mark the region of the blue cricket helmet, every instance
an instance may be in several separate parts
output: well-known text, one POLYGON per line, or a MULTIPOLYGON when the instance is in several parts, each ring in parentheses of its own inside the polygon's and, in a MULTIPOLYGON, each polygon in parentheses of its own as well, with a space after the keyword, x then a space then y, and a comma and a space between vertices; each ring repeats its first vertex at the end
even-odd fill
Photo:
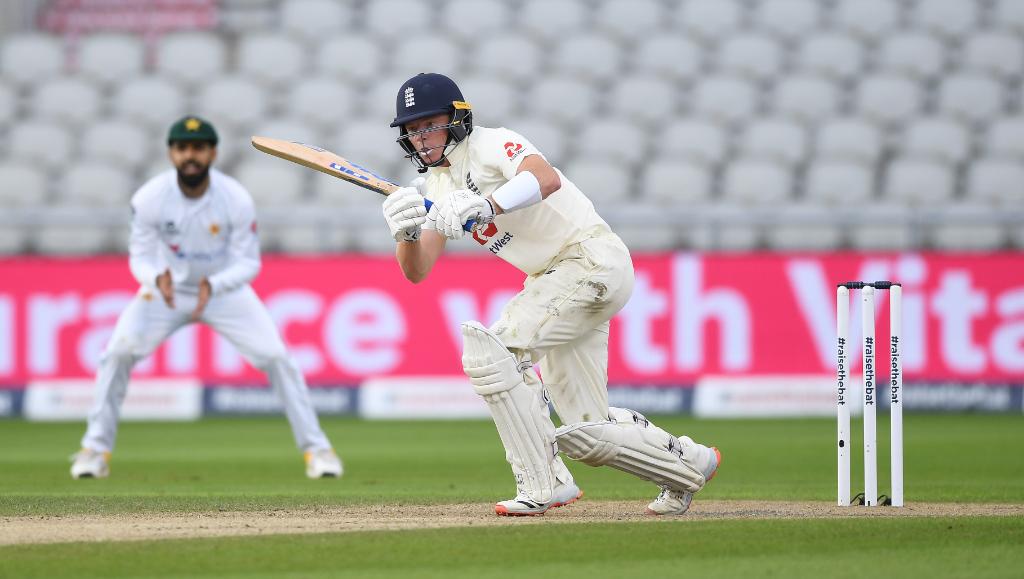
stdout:
POLYGON ((443 163, 450 149, 466 138, 472 131, 472 110, 470 104, 465 101, 461 91, 453 80, 441 74, 433 73, 420 73, 404 83, 398 92, 396 100, 396 116, 390 126, 399 128, 400 134, 397 141, 420 172, 425 172, 428 166, 437 166, 443 163), (432 128, 427 130, 448 130, 448 138, 444 153, 439 160, 428 165, 424 162, 409 139, 410 135, 405 127, 406 123, 440 114, 449 114, 449 121, 447 125, 432 128))

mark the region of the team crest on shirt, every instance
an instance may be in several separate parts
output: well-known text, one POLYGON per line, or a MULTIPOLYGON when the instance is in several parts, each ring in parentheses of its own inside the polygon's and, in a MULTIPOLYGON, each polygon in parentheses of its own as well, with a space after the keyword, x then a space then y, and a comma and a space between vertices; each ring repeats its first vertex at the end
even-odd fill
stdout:
POLYGON ((218 235, 221 229, 218 223, 212 223, 209 227, 210 235, 214 236, 218 235))
POLYGON ((466 178, 466 182, 467 188, 479 195, 481 195, 480 191, 471 177, 471 173, 467 172, 466 178))

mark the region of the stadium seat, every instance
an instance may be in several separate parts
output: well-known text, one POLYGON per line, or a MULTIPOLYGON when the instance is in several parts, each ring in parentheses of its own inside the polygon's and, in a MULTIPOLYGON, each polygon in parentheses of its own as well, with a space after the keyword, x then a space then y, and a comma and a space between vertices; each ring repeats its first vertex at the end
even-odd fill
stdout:
POLYGON ((646 165, 641 176, 640 191, 645 201, 685 206, 709 202, 712 197, 714 180, 711 171, 705 166, 690 162, 682 162, 674 160, 655 161, 646 165))
MULTIPOLYGON (((384 60, 381 46, 366 36, 347 34, 346 35, 329 39, 320 45, 316 57, 316 68, 323 74, 335 78, 347 85, 353 82, 363 84, 377 80, 383 68, 384 60)), ((397 93, 400 83, 392 89, 397 93)))
POLYGON ((309 171, 304 168, 294 164, 283 162, 269 162, 263 158, 240 162, 233 171, 233 175, 251 194, 257 208, 280 206, 291 206, 302 199, 305 188, 304 180, 309 171))
POLYGON ((151 152, 157 143, 145 129, 128 120, 109 119, 87 126, 80 139, 80 152, 82 159, 108 162, 132 171, 151 161, 151 152))
POLYGON ((935 208, 941 219, 931 227, 930 243, 937 249, 949 251, 990 251, 1001 248, 1007 243, 1007 232, 1004 226, 996 222, 993 218, 997 210, 989 206, 964 203, 958 203, 935 208))
POLYGON ((882 135, 876 126, 856 118, 836 118, 819 127, 816 140, 816 153, 824 160, 847 160, 856 161, 866 165, 873 165, 880 157, 883 145, 882 135))
POLYGON ((472 62, 472 69, 478 76, 497 78, 525 84, 535 79, 543 58, 541 50, 531 37, 520 34, 506 32, 488 36, 479 40, 474 50, 467 54, 467 58, 472 62), (510 47, 514 47, 515 58, 508 58, 510 47))
POLYGON ((722 190, 724 200, 743 206, 766 206, 783 202, 793 196, 794 184, 792 173, 782 165, 769 161, 739 158, 728 166, 724 172, 722 190))
POLYGON ((593 201, 599 213, 604 211, 605 206, 626 202, 629 200, 633 180, 628 168, 618 163, 592 159, 582 155, 567 165, 564 171, 565 175, 589 198, 593 201))
POLYGON ((272 236, 278 248, 285 253, 296 254, 319 254, 346 250, 351 242, 348 233, 345 229, 325 223, 314 223, 310 224, 279 225, 272 228, 272 236))
POLYGON ((769 36, 763 35, 742 34, 733 36, 724 41, 719 48, 717 58, 717 72, 722 75, 743 77, 758 82, 767 83, 773 79, 780 71, 784 58, 781 46, 769 36))
MULTIPOLYGON (((0 83, 0 130, 13 122, 18 113, 18 98, 14 90, 4 84, 0 83)), ((5 148, 0 145, 0 152, 5 148)))
POLYGON ((799 204, 785 204, 773 210, 773 222, 765 231, 765 242, 770 249, 781 251, 832 251, 837 249, 843 241, 842 229, 829 221, 831 212, 828 208, 799 204))
POLYGON ((26 33, 7 36, 0 48, 0 77, 13 84, 21 86, 34 84, 48 80, 61 74, 65 65, 64 49, 62 41, 57 37, 44 34, 26 33))
POLYGON ((14 161, 4 160, 0 162, 0 183, 4 183, 0 190, 0 207, 8 208, 39 207, 46 203, 49 196, 49 185, 47 175, 44 171, 29 164, 14 161))
POLYGON ((774 161, 790 167, 794 167, 803 163, 808 153, 808 139, 804 127, 787 120, 775 118, 763 118, 747 124, 742 135, 738 141, 740 145, 740 153, 744 156, 751 159, 774 161))
POLYGON ((354 107, 354 96, 345 83, 330 77, 319 76, 300 80, 292 87, 283 103, 285 107, 284 114, 301 120, 315 126, 330 127, 351 119, 354 107))
POLYGON ((657 155, 664 160, 674 160, 689 161, 708 166, 718 166, 724 159, 729 147, 729 135, 720 125, 698 118, 679 118, 664 125, 654 142, 654 149, 657 155))
POLYGON ((598 105, 597 96, 590 86, 582 81, 551 75, 545 77, 533 85, 527 97, 526 102, 530 103, 530 112, 544 118, 548 118, 560 123, 573 124, 592 117, 598 105))
POLYGON ((329 213, 340 212, 347 215, 354 211, 362 211, 373 214, 381 219, 380 225, 386 228, 381 213, 382 196, 370 191, 360 189, 337 178, 314 171, 310 175, 312 182, 310 188, 315 199, 315 203, 329 213))
POLYGON ((589 23, 589 16, 586 6, 582 3, 572 0, 528 0, 519 14, 519 22, 526 32, 539 39, 548 42, 582 33, 589 23))
POLYGON ((836 84, 816 76, 799 75, 801 76, 786 77, 779 81, 774 90, 771 107, 775 114, 807 124, 817 124, 838 114, 841 101, 841 93, 836 84))
POLYGON ((204 86, 222 77, 226 68, 227 58, 227 50, 222 38, 212 33, 200 32, 184 32, 170 34, 161 38, 157 45, 156 68, 160 75, 191 86, 204 86))
POLYGON ((554 75, 565 75, 573 78, 591 81, 609 81, 618 75, 622 66, 622 55, 617 45, 606 37, 588 33, 564 37, 555 47, 550 57, 554 75))
POLYGON ((133 35, 100 33, 83 38, 78 49, 78 69, 81 74, 92 81, 108 85, 116 84, 141 75, 145 65, 145 48, 141 39, 133 35))
POLYGON ((899 4, 890 0, 858 0, 851 2, 839 2, 836 6, 833 16, 833 24, 837 29, 845 31, 858 37, 867 42, 875 42, 895 29, 899 22, 899 4))
POLYGON ((57 190, 60 195, 60 201, 71 206, 82 207, 123 207, 128 203, 135 188, 135 182, 128 173, 116 165, 94 161, 84 161, 66 168, 57 190))
POLYGON ((794 59, 798 70, 805 73, 823 76, 838 81, 846 81, 851 80, 861 73, 865 59, 863 47, 858 41, 844 34, 828 33, 820 33, 810 37, 797 48, 797 52, 794 59))
POLYGON ((933 79, 943 72, 945 61, 944 49, 942 43, 930 34, 923 32, 909 32, 900 34, 895 34, 884 39, 878 53, 878 67, 881 71, 892 74, 909 76, 920 81, 925 81, 933 79))
POLYGON ((458 84, 465 98, 473 108, 473 122, 483 126, 494 127, 506 124, 516 111, 516 106, 522 101, 517 96, 517 91, 499 78, 481 77, 466 77, 459 79, 458 84))
POLYGON ((98 116, 102 102, 100 92, 89 82, 81 78, 69 77, 59 77, 39 85, 33 95, 28 101, 29 107, 36 117, 42 119, 50 119, 77 127, 95 120, 98 116))
POLYGON ((739 29, 742 18, 740 5, 734 0, 715 0, 710 2, 702 1, 680 3, 675 20, 677 26, 681 27, 685 35, 694 37, 699 41, 706 44, 715 44, 739 29))
POLYGON ((886 204, 872 204, 867 206, 854 208, 854 215, 858 221, 850 227, 849 237, 853 248, 862 251, 893 251, 906 250, 918 245, 918 232, 911 225, 911 210, 904 205, 886 204))
MULTIPOLYGON (((34 230, 31 235, 31 243, 33 248, 40 253, 50 255, 87 255, 99 253, 114 246, 112 230, 109 225, 84 222, 74 223, 55 223, 42 226, 34 230)), ((88 209, 82 206, 83 212, 88 209)))
POLYGON ((245 128, 263 119, 268 109, 267 95, 256 84, 241 76, 230 76, 220 78, 209 83, 200 91, 198 99, 199 109, 204 111, 204 116, 217 126, 224 125, 237 129, 245 128))
POLYGON ((512 17, 509 4, 498 0, 449 0, 444 6, 441 15, 441 21, 445 28, 445 35, 453 37, 462 41, 481 41, 509 30, 512 17))
POLYGON ((997 26, 1019 34, 1024 34, 1024 5, 1018 0, 997 0, 990 20, 997 26))
POLYGON ((984 149, 989 156, 1000 157, 1018 160, 1024 160, 1024 116, 1000 118, 990 126, 985 137, 984 149))
POLYGON ((4 255, 11 256, 23 253, 26 249, 28 242, 28 233, 24 227, 8 227, 4 228, 0 228, 0 255, 4 255))
POLYGON ((389 47, 392 59, 391 75, 408 78, 422 72, 441 71, 459 71, 463 69, 462 58, 462 51, 452 41, 440 36, 429 36, 413 35, 408 38, 402 38, 394 40, 389 47))
POLYGON ((545 119, 537 117, 516 117, 508 120, 503 126, 522 135, 539 150, 544 157, 553 165, 559 168, 565 159, 568 146, 566 133, 545 119))
POLYGON ((692 102, 693 112, 699 116, 705 116, 723 124, 737 124, 747 120, 754 114, 758 107, 759 95, 755 86, 744 80, 728 77, 714 76, 705 79, 696 86, 692 95, 692 102))
POLYGON ((955 173, 950 167, 935 162, 898 158, 891 163, 885 178, 884 192, 888 201, 901 202, 911 205, 925 207, 950 200, 953 195, 955 180, 955 173))
POLYGON ((754 18, 756 27, 763 31, 776 36, 786 41, 792 41, 805 37, 819 29, 821 18, 821 4, 816 0, 766 0, 756 8, 754 18))
POLYGON ((666 17, 661 3, 655 0, 607 0, 602 4, 598 6, 595 16, 595 23, 599 29, 622 41, 635 41, 645 36, 662 25, 666 17))
POLYGON ((1011 33, 999 32, 975 33, 966 39, 962 52, 961 69, 966 72, 997 77, 1004 81, 1021 78, 1024 73, 1024 41, 1011 33))
POLYGON ((607 99, 608 113, 614 116, 633 118, 650 126, 660 126, 676 116, 677 101, 679 90, 669 82, 652 75, 634 75, 619 78, 612 88, 607 99))
POLYGON ((763 226, 755 223, 748 223, 751 213, 749 206, 726 201, 712 206, 702 214, 702 221, 698 224, 682 228, 683 243, 690 248, 703 251, 747 252, 757 249, 761 245, 763 236, 763 226))
POLYGON ((689 84, 699 77, 702 71, 705 56, 702 48, 688 39, 676 34, 654 34, 639 40, 629 62, 629 69, 638 73, 645 73, 683 83, 689 84))
POLYGON ((971 123, 983 123, 991 121, 1002 112, 1004 98, 1002 86, 990 77, 975 75, 957 75, 944 78, 939 88, 938 105, 937 109, 941 113, 949 115, 971 123))
POLYGON ((7 152, 10 159, 32 163, 49 170, 58 168, 67 164, 74 150, 72 136, 66 128, 53 122, 33 120, 26 120, 14 125, 7 134, 7 152))
POLYGON ((604 160, 629 165, 634 165, 647 158, 646 141, 645 132, 627 117, 602 118, 586 124, 579 130, 577 145, 578 156, 587 160, 604 160))
POLYGON ((240 41, 238 48, 238 70, 242 75, 253 79, 270 88, 286 88, 304 75, 308 59, 305 48, 298 42, 287 36, 275 34, 254 34, 243 37, 240 41))
POLYGON ((312 44, 347 34, 346 28, 351 22, 352 18, 350 5, 332 0, 287 0, 281 7, 280 19, 282 28, 288 33, 304 41, 312 44))
POLYGON ((808 168, 805 185, 805 196, 808 201, 821 205, 844 206, 863 206, 872 202, 875 175, 868 167, 860 163, 849 161, 820 161, 814 163, 808 168))
POLYGON ((1002 159, 986 159, 975 160, 969 167, 966 180, 966 197, 970 202, 978 204, 997 204, 1007 208, 1018 209, 1024 205, 1024 164, 1020 161, 1014 161, 1002 159))
POLYGON ((956 165, 966 161, 971 151, 971 144, 970 135, 966 128, 959 123, 949 119, 931 117, 933 118, 919 118, 911 122, 906 128, 904 132, 900 149, 902 156, 937 161, 952 165, 956 165))
POLYGON ((635 252, 639 251, 648 252, 662 252, 675 249, 678 243, 679 225, 651 224, 619 224, 614 229, 615 233, 620 237, 630 251, 635 252))
POLYGON ((429 4, 415 0, 376 0, 365 5, 364 16, 366 29, 375 37, 385 41, 417 34, 425 30, 430 30, 433 23, 432 10, 429 4))
POLYGON ((186 113, 184 94, 178 86, 164 78, 147 76, 121 84, 113 98, 113 111, 115 115, 139 122, 152 129, 164 131, 177 119, 186 113))
POLYGON ((920 0, 913 8, 910 15, 910 20, 913 25, 943 38, 947 41, 958 41, 972 31, 976 25, 979 18, 978 11, 978 5, 975 1, 953 0, 920 0))
POLYGON ((904 123, 915 116, 922 109, 923 98, 921 87, 910 79, 901 76, 884 75, 867 77, 859 85, 856 97, 858 113, 877 123, 890 127, 904 123))

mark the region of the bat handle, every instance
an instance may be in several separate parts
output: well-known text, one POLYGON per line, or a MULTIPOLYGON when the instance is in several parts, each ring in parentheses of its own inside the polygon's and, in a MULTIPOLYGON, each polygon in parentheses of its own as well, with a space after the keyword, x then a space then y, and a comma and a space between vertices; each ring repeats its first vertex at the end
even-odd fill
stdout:
MULTIPOLYGON (((464 225, 463 229, 467 232, 471 232, 474 225, 474 221, 470 220, 464 225)), ((433 204, 432 200, 424 199, 427 211, 429 211, 433 204)))

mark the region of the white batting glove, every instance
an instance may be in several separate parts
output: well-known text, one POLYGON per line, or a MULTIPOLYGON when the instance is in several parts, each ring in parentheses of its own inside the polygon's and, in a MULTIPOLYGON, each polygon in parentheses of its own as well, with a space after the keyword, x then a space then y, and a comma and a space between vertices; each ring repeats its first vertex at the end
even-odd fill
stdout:
POLYGON ((463 226, 469 221, 474 221, 476 226, 485 225, 493 221, 495 215, 493 207, 488 199, 469 190, 461 189, 450 192, 437 218, 437 229, 449 239, 461 239, 465 233, 463 226))
POLYGON ((395 242, 406 241, 418 241, 421 231, 421 226, 425 223, 427 212, 424 198, 416 187, 405 187, 397 190, 387 196, 383 204, 383 213, 395 242))

